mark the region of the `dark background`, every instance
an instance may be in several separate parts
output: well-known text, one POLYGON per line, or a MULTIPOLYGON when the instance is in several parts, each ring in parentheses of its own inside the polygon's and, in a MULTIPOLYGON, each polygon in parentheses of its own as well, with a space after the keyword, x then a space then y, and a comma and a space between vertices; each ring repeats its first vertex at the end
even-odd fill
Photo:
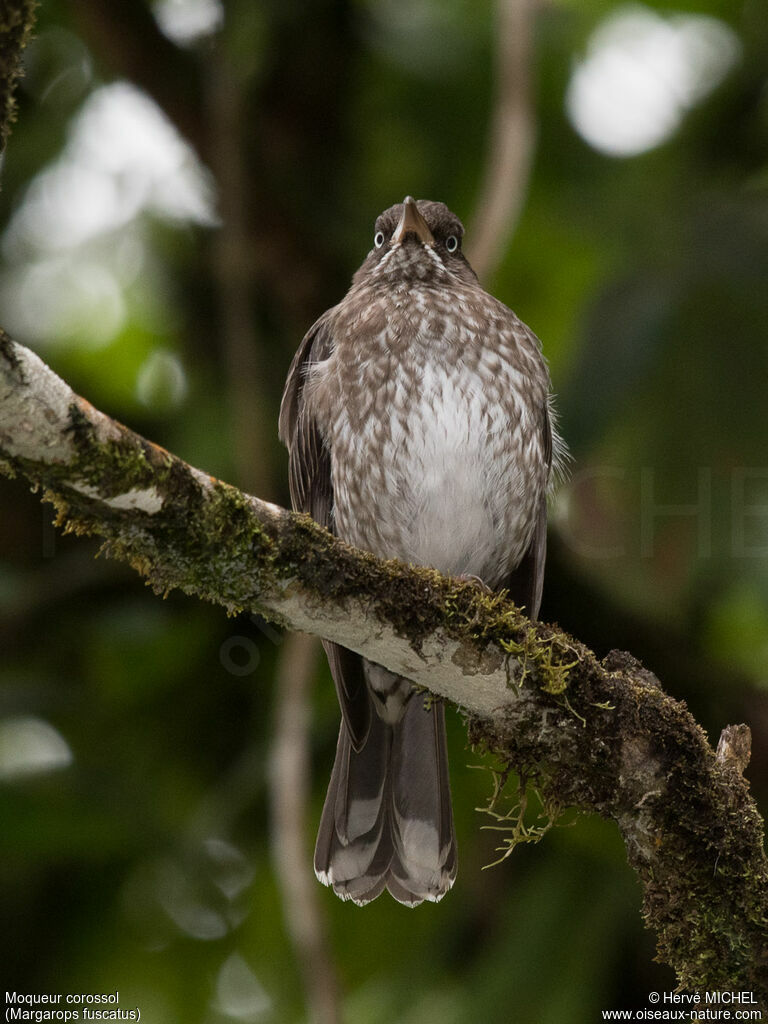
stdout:
MULTIPOLYGON (((269 774, 278 688, 293 643, 263 624, 174 594, 159 601, 126 568, 96 558, 97 542, 54 535, 50 510, 20 482, 0 480, 0 956, 5 984, 21 991, 119 991, 122 1006, 139 1005, 147 1022, 294 1021, 312 1019, 301 978, 338 975, 343 1019, 358 1024, 534 1021, 549 1024, 598 1020, 600 1009, 646 1005, 648 991, 675 987, 640 919, 640 891, 613 825, 583 816, 493 869, 495 833, 479 831, 492 781, 488 762, 467 747, 461 719, 449 712, 453 791, 460 847, 459 880, 444 902, 407 911, 384 897, 362 911, 319 888, 310 926, 329 929, 321 956, 297 955, 279 880, 269 774)), ((275 435, 286 367, 306 327, 341 295, 369 247, 376 214, 406 194, 446 201, 471 230, 482 210, 499 64, 507 42, 492 4, 475 0, 340 0, 159 4, 44 0, 20 93, 20 114, 1 167, 0 322, 97 406, 201 468, 264 497, 287 505, 287 458, 275 435)), ((764 812, 768 806, 768 388, 768 23, 762 3, 716 0, 636 5, 563 1, 538 4, 532 17, 531 58, 513 77, 534 149, 530 176, 510 171, 505 189, 522 207, 519 221, 499 225, 482 280, 542 337, 574 465, 553 506, 543 618, 557 621, 600 653, 624 647, 642 659, 716 740, 724 724, 746 721, 753 730, 752 788, 764 812)), ((306 813, 306 873, 311 875, 311 844, 334 750, 338 714, 327 668, 318 657, 311 697, 311 798, 306 813)))

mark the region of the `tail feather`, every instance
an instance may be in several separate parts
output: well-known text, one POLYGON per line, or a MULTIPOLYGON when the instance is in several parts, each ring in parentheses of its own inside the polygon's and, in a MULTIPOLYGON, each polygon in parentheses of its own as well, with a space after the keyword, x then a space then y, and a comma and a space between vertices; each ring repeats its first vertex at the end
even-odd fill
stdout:
POLYGON ((457 864, 446 747, 444 706, 439 702, 426 709, 421 698, 413 697, 400 724, 394 731, 392 762, 392 810, 391 829, 396 856, 391 865, 391 873, 402 886, 420 899, 439 900, 452 885, 455 878, 457 864))
POLYGON ((335 762, 323 810, 315 852, 315 870, 318 878, 342 897, 363 905, 378 896, 386 887, 398 902, 413 906, 426 899, 439 900, 452 885, 456 874, 456 849, 450 797, 443 707, 440 703, 427 710, 418 696, 409 700, 399 723, 389 724, 373 713, 367 739, 361 750, 355 751, 345 722, 341 724, 335 762))
POLYGON ((384 794, 390 758, 391 736, 386 726, 377 720, 372 722, 364 749, 364 756, 354 750, 349 731, 345 725, 341 728, 334 771, 338 768, 338 779, 334 809, 335 830, 340 842, 345 846, 376 832, 381 833, 384 817, 384 794))

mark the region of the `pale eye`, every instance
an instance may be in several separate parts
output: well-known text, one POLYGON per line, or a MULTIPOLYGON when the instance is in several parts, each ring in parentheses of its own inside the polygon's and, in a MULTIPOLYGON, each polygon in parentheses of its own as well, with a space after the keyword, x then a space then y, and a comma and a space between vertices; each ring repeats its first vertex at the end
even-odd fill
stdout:
POLYGON ((378 231, 375 235, 374 240, 374 244, 377 249, 382 247, 384 243, 385 239, 384 233, 382 231, 378 231))
POLYGON ((447 237, 445 245, 446 249, 449 253, 454 253, 458 249, 459 243, 457 236, 451 235, 447 237))

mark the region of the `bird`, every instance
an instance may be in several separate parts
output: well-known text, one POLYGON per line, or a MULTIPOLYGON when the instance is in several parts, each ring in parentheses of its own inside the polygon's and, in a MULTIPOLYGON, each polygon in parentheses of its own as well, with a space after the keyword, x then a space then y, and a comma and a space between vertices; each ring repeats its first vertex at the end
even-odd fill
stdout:
MULTIPOLYGON (((503 588, 534 620, 539 614, 546 553, 547 495, 565 449, 557 433, 549 372, 538 338, 510 309, 483 289, 462 250, 464 226, 444 203, 407 197, 376 218, 372 246, 342 300, 319 317, 302 340, 289 369, 280 410, 279 435, 288 450, 291 503, 341 539, 381 557, 434 568, 443 574, 476 580, 491 590, 503 588)), ((320 821, 314 857, 315 875, 339 896, 363 906, 385 891, 406 907, 441 899, 455 882, 457 862, 446 740, 444 704, 417 692, 411 682, 331 641, 323 641, 342 714, 334 764, 320 821)))

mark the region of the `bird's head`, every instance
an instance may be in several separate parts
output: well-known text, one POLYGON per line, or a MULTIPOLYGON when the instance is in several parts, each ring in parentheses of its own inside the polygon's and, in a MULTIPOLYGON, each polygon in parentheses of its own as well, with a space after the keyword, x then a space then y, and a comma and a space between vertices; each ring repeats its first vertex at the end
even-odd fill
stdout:
POLYGON ((393 283, 405 283, 448 282, 452 278, 475 283, 476 277, 462 251, 463 224, 443 203, 425 200, 416 201, 408 195, 404 201, 389 208, 379 215, 374 226, 373 247, 355 276, 355 282, 368 281, 372 278, 393 283))

